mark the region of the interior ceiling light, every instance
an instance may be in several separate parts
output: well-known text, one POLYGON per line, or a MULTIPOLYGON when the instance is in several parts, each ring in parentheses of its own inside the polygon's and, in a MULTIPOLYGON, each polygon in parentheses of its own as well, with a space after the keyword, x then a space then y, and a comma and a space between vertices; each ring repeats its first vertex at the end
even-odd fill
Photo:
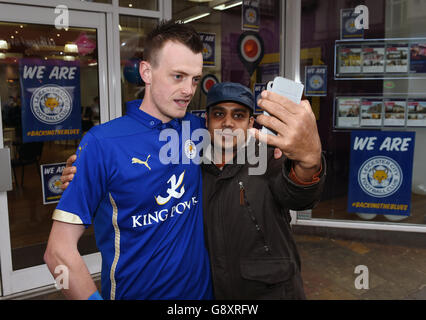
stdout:
POLYGON ((65 44, 65 48, 64 51, 68 53, 78 53, 78 47, 77 45, 73 43, 68 43, 70 44, 65 44))
POLYGON ((214 0, 187 0, 190 2, 196 2, 200 3, 205 2, 210 2, 214 0))
POLYGON ((192 21, 200 19, 209 15, 210 15, 210 12, 205 13, 200 14, 190 17, 189 17, 183 20, 183 23, 188 23, 192 21))
POLYGON ((8 48, 8 42, 5 40, 0 40, 0 49, 7 50, 8 48))
POLYGON ((221 3, 217 1, 213 2, 215 3, 209 4, 216 10, 224 10, 235 7, 241 5, 242 5, 242 1, 226 1, 221 3))

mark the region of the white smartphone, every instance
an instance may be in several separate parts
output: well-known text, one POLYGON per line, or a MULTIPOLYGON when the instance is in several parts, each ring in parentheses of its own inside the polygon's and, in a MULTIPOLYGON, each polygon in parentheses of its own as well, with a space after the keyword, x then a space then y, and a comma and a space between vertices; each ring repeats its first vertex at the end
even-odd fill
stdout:
MULTIPOLYGON (((275 77, 273 81, 268 82, 266 90, 279 94, 289 99, 298 104, 302 101, 301 100, 304 88, 303 84, 281 77, 275 77)), ((275 133, 263 125, 262 132, 264 133, 271 134, 275 135, 275 133)), ((270 114, 268 112, 264 111, 265 116, 270 114)))

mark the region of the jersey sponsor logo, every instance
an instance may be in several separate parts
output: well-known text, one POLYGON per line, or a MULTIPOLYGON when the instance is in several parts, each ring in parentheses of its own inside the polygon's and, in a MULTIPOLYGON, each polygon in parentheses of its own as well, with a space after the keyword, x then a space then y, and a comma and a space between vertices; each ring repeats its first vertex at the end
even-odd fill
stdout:
POLYGON ((151 156, 152 155, 148 155, 145 161, 143 161, 135 157, 132 158, 132 164, 141 164, 145 166, 150 170, 151 170, 150 166, 148 165, 148 161, 151 156))
POLYGON ((182 197, 185 192, 184 186, 183 184, 179 191, 176 190, 181 186, 181 185, 183 181, 185 172, 184 170, 179 177, 179 178, 176 182, 176 175, 172 175, 170 179, 169 179, 167 183, 169 184, 170 182, 170 188, 167 189, 167 193, 168 195, 167 197, 163 197, 160 195, 156 196, 155 199, 158 205, 165 205, 171 198, 175 198, 178 199, 182 197))
MULTIPOLYGON (((174 217, 177 212, 178 216, 183 214, 187 210, 189 210, 197 204, 198 202, 196 197, 192 197, 191 200, 183 201, 175 205, 170 208, 166 208, 150 213, 132 216, 132 226, 133 228, 145 226, 163 222, 168 219, 174 217)), ((167 183, 171 185, 167 190, 167 198, 160 195, 155 197, 156 203, 161 206, 167 204, 172 198, 179 199, 184 195, 185 191, 183 183, 185 172, 184 170, 177 179, 175 174, 171 176, 167 183)))
POLYGON ((137 215, 132 216, 132 228, 154 225, 152 224, 158 224, 170 219, 174 218, 183 214, 188 210, 195 207, 198 202, 197 197, 192 197, 191 199, 183 201, 175 205, 170 208, 163 208, 165 209, 155 211, 152 213, 137 215))

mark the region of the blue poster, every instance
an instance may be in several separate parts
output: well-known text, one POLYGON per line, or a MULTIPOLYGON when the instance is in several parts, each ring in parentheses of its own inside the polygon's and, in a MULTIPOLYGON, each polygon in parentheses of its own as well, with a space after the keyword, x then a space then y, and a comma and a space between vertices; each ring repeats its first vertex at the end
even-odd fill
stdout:
POLYGON ((25 58, 20 60, 19 67, 21 87, 22 107, 22 124, 23 142, 77 139, 81 137, 81 117, 80 94, 80 69, 78 61, 45 60, 34 58, 25 58))
POLYGON ((321 66, 305 66, 305 96, 327 96, 327 66, 321 66))
POLYGON ((259 30, 260 22, 259 0, 244 0, 242 4, 242 30, 248 30, 257 31, 259 30))
POLYGON ((348 212, 394 215, 409 215, 411 206, 411 192, 414 146, 415 146, 415 132, 375 131, 351 131, 351 154, 349 178, 348 199, 348 212))
POLYGON ((426 43, 416 43, 411 45, 410 50, 410 72, 415 73, 426 73, 426 43))
POLYGON ((47 204, 59 202, 63 192, 61 188, 62 183, 60 179, 63 171, 67 163, 56 163, 54 164, 49 164, 41 165, 42 192, 43 194, 43 204, 47 204))
POLYGON ((263 113, 263 109, 260 108, 257 104, 257 102, 260 97, 261 92, 265 90, 266 90, 266 84, 262 83, 255 83, 254 86, 253 91, 254 89, 255 107, 254 114, 259 114, 263 113))
POLYGON ((203 49, 202 53, 203 57, 203 66, 215 66, 215 44, 216 34, 208 33, 199 33, 201 39, 203 44, 203 49))
POLYGON ((204 119, 206 118, 206 110, 190 110, 189 112, 194 115, 200 117, 204 119))
POLYGON ((360 14, 356 13, 354 9, 342 9, 341 12, 341 39, 343 40, 356 39, 363 39, 364 37, 364 30, 363 28, 359 29, 357 29, 355 25, 355 21, 356 17, 360 14))

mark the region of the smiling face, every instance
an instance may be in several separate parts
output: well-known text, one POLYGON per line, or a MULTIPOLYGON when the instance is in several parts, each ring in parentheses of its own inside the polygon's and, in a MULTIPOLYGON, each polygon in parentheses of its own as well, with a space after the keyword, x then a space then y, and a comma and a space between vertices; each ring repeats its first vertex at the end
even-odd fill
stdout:
POLYGON ((144 100, 142 104, 142 109, 163 122, 167 122, 175 118, 180 118, 184 117, 188 106, 194 94, 202 75, 202 68, 203 62, 202 53, 195 53, 182 43, 174 41, 167 41, 157 55, 155 65, 145 61, 141 62, 140 71, 142 77, 146 84, 146 88, 144 100))
POLYGON ((210 107, 206 117, 206 124, 215 148, 219 147, 225 150, 236 150, 237 146, 242 145, 246 140, 248 129, 253 127, 254 119, 250 114, 250 112, 248 108, 237 103, 231 102, 224 102, 210 107))

